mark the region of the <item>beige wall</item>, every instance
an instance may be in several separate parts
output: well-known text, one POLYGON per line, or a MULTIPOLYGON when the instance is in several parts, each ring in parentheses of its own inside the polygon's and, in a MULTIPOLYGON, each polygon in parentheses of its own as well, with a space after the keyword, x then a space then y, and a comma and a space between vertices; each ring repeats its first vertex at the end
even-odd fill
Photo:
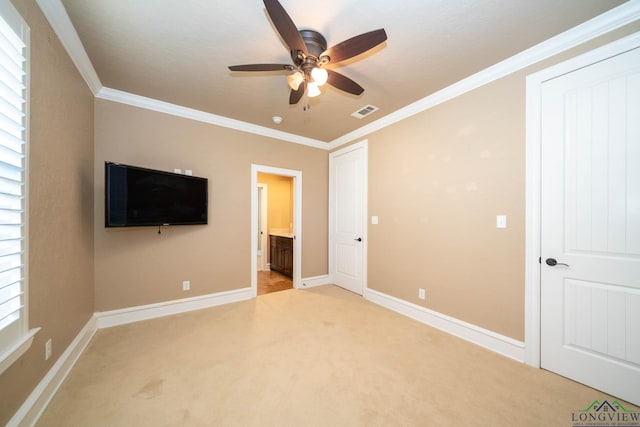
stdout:
POLYGON ((259 173, 258 176, 258 183, 266 184, 268 197, 267 216, 267 225, 268 231, 272 229, 283 229, 290 230, 293 219, 293 179, 290 177, 259 173))
MULTIPOLYGON (((6 423, 94 312, 247 287, 250 279, 250 163, 303 171, 303 277, 327 274, 327 218, 328 158, 326 152, 102 100, 95 100, 33 0, 12 0, 31 28, 29 301, 30 327, 42 327, 31 349, 0 377, 0 425, 6 423), (162 169, 192 169, 196 175, 210 178, 210 223, 206 226, 168 227, 159 236, 154 228, 104 229, 104 160, 162 169), (44 341, 53 338, 53 358, 44 362, 44 341), (182 293, 179 284, 186 279, 192 280, 192 292, 182 293)), ((368 136, 370 143, 369 214, 380 216, 380 224, 369 228, 369 283, 370 287, 517 339, 523 339, 524 239, 524 75, 560 60, 554 59, 501 80, 368 136), (508 214, 510 226, 505 230, 495 230, 495 214, 508 214), (417 287, 427 288, 427 302, 417 300, 417 287)), ((637 24, 561 56, 565 58, 640 28, 637 24)))
POLYGON ((95 155, 95 283, 96 311, 104 311, 242 288, 250 286, 250 221, 251 163, 302 171, 303 194, 302 231, 302 277, 327 274, 327 238, 328 158, 326 151, 289 143, 98 99, 96 103, 95 155), (104 164, 105 160, 170 171, 176 168, 193 170, 194 175, 209 178, 209 224, 201 226, 178 226, 165 228, 159 236, 156 228, 104 229, 104 164), (180 286, 183 280, 191 280, 191 291, 183 292, 180 286))
POLYGON ((13 0, 14 4, 30 26, 31 32, 29 222, 29 328, 41 327, 30 350, 0 376, 0 425, 5 425, 36 385, 87 322, 93 312, 93 130, 93 96, 33 0, 13 0), (50 337, 53 343, 53 357, 48 361, 44 361, 44 343, 50 337))
POLYGON ((524 340, 525 171, 525 99, 526 75, 640 29, 640 22, 612 34, 487 85, 369 135, 369 215, 380 216, 380 225, 369 225, 368 284, 371 288, 519 340, 524 340), (497 214, 508 215, 508 228, 495 229, 497 214), (426 300, 417 299, 419 287, 426 289, 426 300))
POLYGON ((482 88, 369 136, 369 213, 380 217, 379 226, 369 226, 369 287, 514 338, 522 338, 524 293, 524 124, 524 98, 510 96, 520 89, 518 79, 508 78, 482 88), (508 215, 508 229, 495 229, 496 214, 508 215), (418 287, 426 290, 426 301, 418 300, 418 287))

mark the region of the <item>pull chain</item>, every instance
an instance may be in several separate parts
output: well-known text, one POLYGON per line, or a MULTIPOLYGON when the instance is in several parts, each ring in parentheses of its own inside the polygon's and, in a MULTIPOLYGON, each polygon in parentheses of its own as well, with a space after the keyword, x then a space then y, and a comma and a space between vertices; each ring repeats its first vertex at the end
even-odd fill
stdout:
POLYGON ((303 111, 305 111, 305 112, 311 109, 311 107, 309 103, 308 88, 305 89, 304 100, 303 111))

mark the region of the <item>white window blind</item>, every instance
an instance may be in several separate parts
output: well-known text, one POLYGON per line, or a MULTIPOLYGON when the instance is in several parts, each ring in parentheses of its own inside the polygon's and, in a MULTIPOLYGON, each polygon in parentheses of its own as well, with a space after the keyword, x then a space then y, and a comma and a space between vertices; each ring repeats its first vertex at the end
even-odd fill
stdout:
POLYGON ((25 203, 25 168, 26 134, 25 130, 26 94, 26 46, 21 36, 15 29, 15 23, 10 21, 3 11, 0 17, 0 354, 9 349, 26 334, 25 309, 25 244, 26 222, 25 203))

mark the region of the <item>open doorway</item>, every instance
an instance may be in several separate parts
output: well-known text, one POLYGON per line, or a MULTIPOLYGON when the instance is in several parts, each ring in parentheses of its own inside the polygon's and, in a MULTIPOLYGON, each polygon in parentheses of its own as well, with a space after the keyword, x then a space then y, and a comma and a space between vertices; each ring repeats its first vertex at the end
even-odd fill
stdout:
POLYGON ((259 296, 265 294, 294 288, 293 286, 293 177, 259 172, 257 177, 258 185, 258 219, 259 223, 257 294, 259 296))
POLYGON ((251 286, 256 296, 297 287, 301 279, 300 267, 301 263, 301 172, 252 164, 251 234, 252 238, 251 253, 251 286))

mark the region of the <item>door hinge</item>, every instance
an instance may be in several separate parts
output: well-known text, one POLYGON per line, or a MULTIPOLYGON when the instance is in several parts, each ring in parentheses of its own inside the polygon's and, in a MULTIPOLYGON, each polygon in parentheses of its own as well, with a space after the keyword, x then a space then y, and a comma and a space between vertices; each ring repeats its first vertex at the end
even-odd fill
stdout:
POLYGON ((541 257, 539 257, 539 264, 541 264, 541 257))

